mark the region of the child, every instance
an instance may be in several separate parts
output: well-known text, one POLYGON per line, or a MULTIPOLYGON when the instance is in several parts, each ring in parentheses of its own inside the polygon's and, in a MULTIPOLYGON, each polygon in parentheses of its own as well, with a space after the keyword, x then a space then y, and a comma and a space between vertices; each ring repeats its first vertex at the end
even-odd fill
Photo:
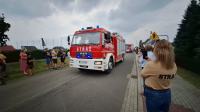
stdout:
POLYGON ((65 62, 66 54, 63 48, 61 51, 60 59, 61 61, 61 67, 64 67, 65 62))
POLYGON ((34 64, 33 63, 33 59, 31 55, 31 53, 28 53, 27 63, 28 67, 28 73, 30 76, 33 75, 33 70, 34 64))

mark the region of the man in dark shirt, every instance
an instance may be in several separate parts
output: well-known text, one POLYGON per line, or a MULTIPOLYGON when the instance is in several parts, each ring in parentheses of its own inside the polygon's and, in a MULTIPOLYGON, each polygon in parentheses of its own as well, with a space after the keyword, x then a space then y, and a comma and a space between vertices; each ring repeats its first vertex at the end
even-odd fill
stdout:
POLYGON ((28 67, 28 71, 29 75, 33 75, 33 70, 34 64, 33 63, 33 59, 31 55, 31 53, 28 53, 27 63, 28 67))

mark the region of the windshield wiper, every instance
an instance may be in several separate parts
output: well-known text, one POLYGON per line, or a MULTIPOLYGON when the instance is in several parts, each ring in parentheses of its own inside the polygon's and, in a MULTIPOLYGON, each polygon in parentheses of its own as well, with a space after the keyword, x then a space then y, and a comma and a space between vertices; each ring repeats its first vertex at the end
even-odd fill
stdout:
POLYGON ((98 43, 88 43, 86 44, 93 45, 98 45, 98 43))
POLYGON ((95 43, 88 43, 86 44, 72 44, 75 45, 98 45, 95 43))
POLYGON ((84 44, 80 43, 82 44, 71 44, 74 45, 87 45, 89 44, 84 44))

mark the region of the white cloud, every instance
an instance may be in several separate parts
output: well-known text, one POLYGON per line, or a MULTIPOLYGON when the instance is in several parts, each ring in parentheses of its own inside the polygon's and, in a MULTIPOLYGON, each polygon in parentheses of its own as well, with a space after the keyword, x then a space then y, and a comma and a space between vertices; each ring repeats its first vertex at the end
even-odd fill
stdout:
MULTIPOLYGON (((40 42, 40 38, 43 37, 48 42, 49 46, 58 45, 66 46, 66 38, 68 34, 73 34, 77 30, 87 26, 94 26, 99 25, 108 29, 108 30, 121 32, 127 41, 127 42, 136 44, 140 40, 144 40, 149 37, 149 31, 155 31, 161 34, 169 34, 171 42, 175 36, 176 31, 181 20, 185 10, 190 1, 186 0, 182 0, 181 2, 178 0, 170 0, 167 2, 161 2, 157 0, 155 4, 150 3, 154 0, 146 0, 142 1, 134 0, 102 0, 99 2, 85 2, 83 3, 78 0, 71 0, 67 2, 63 0, 56 1, 58 0, 48 0, 49 7, 52 13, 44 16, 35 16, 31 18, 22 16, 11 13, 5 14, 7 21, 11 23, 11 28, 8 34, 10 37, 12 45, 13 43, 16 46, 20 44, 27 44, 28 40, 30 44, 37 43, 36 45, 41 46, 40 42), (158 6, 159 4, 163 6, 158 6)), ((39 12, 41 11, 35 10, 34 11, 39 12)))
MULTIPOLYGON (((176 35, 176 34, 178 27, 178 23, 179 25, 181 21, 185 11, 190 1, 186 0, 182 0, 182 2, 178 1, 179 0, 175 0, 163 8, 159 10, 154 10, 156 11, 149 12, 149 14, 145 14, 140 17, 141 18, 150 17, 150 19, 143 22, 145 23, 136 30, 129 34, 129 37, 133 37, 135 39, 130 38, 126 39, 135 44, 138 44, 139 40, 141 40, 145 41, 150 35, 150 31, 155 31, 159 34, 162 35, 164 34, 169 36, 169 40, 172 41, 176 35), (152 16, 147 16, 150 15, 152 16)), ((167 38, 165 37, 160 37, 163 38, 167 38)))

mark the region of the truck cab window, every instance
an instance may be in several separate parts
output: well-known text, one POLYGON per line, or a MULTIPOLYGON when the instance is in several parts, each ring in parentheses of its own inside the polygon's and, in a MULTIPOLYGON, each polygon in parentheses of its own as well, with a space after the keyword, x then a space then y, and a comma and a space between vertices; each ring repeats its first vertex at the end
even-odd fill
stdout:
POLYGON ((107 43, 111 43, 111 37, 110 33, 106 33, 108 34, 104 33, 104 42, 107 43))

